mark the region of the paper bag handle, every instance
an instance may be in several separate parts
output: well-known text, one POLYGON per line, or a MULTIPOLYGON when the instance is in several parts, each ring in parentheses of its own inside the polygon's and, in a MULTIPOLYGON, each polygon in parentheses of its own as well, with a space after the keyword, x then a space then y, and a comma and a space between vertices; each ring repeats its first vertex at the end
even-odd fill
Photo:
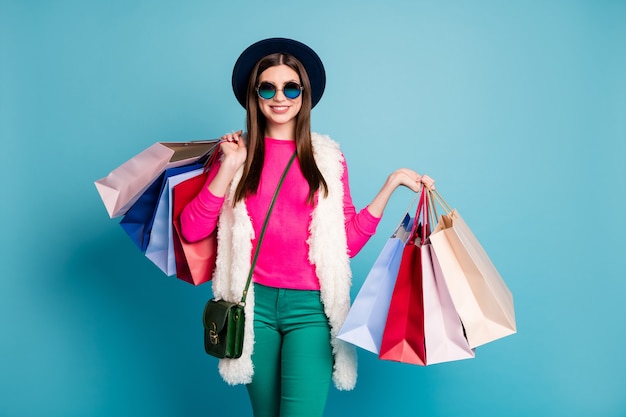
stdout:
POLYGON ((432 189, 431 192, 435 199, 442 207, 445 210, 449 213, 453 211, 450 205, 445 201, 441 195, 436 189, 432 189))
POLYGON ((414 225, 410 237, 410 241, 414 242, 420 236, 420 244, 424 244, 430 234, 429 202, 428 193, 427 189, 422 185, 417 194, 419 197, 418 205, 414 219, 414 225), (421 237, 419 233, 421 229, 421 237))

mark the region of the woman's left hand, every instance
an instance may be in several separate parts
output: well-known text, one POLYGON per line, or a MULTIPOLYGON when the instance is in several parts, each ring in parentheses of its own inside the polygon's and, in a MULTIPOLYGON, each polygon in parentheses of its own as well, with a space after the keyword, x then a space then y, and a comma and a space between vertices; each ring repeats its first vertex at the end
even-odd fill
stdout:
POLYGON ((381 217, 386 206, 393 192, 400 186, 404 186, 415 192, 419 192, 422 186, 424 186, 433 191, 435 182, 429 175, 421 175, 411 169, 405 168, 400 168, 390 174, 382 188, 367 208, 374 217, 381 217))
POLYGON ((411 169, 405 168, 400 168, 392 173, 389 177, 388 181, 394 189, 400 186, 404 186, 415 192, 419 191, 422 185, 426 186, 427 188, 431 190, 435 188, 435 181, 427 175, 421 175, 411 169))

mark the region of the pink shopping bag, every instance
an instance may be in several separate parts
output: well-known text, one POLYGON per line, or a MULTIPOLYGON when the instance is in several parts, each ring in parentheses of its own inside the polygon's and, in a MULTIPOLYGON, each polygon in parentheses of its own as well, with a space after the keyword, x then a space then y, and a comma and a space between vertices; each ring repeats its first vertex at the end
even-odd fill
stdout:
POLYGON ((462 323, 450 295, 438 261, 435 255, 431 244, 427 244, 421 247, 422 262, 428 266, 423 267, 422 280, 424 303, 424 325, 426 356, 426 365, 430 365, 458 360, 474 358, 476 354, 470 346, 466 338, 462 323))
POLYGON ((177 142, 158 142, 133 157, 115 169, 105 177, 95 181, 95 185, 110 217, 114 218, 125 214, 130 208, 166 168, 176 167, 192 163, 201 158, 214 147, 218 140, 209 140, 205 141, 177 142))

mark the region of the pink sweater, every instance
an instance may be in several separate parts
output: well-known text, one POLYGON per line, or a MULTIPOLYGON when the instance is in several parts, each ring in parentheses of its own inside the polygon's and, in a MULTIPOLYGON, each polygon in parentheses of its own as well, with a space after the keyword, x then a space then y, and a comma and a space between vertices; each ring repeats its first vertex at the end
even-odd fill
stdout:
MULTIPOLYGON (((309 188, 296 159, 286 177, 278 196, 266 230, 253 276, 254 282, 271 287, 307 290, 319 290, 319 282, 315 273, 315 267, 309 262, 307 241, 313 206, 306 203, 309 188)), ((255 237, 259 236, 268 208, 281 175, 295 149, 295 142, 265 138, 265 162, 257 193, 246 198, 246 204, 255 232, 255 237)), ((182 234, 190 241, 197 241, 207 236, 215 230, 219 213, 225 197, 216 196, 210 192, 207 186, 186 206, 181 215, 182 234)), ((380 219, 373 216, 366 208, 357 213, 351 199, 347 169, 344 159, 344 173, 342 179, 344 190, 343 204, 349 256, 355 256, 375 232, 380 219)), ((219 162, 212 169, 207 178, 207 185, 213 180, 219 168, 219 162)), ((253 250, 256 250, 256 237, 253 242, 253 250)))

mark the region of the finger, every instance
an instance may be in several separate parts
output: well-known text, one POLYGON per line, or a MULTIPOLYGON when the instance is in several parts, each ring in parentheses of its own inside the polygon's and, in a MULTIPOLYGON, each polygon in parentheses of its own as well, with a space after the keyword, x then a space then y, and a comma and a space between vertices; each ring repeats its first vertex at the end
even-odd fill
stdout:
POLYGON ((426 175, 423 175, 421 181, 426 187, 432 190, 436 187, 434 187, 435 182, 432 178, 426 175))
POLYGON ((241 139, 243 138, 242 133, 243 133, 242 130, 240 130, 238 131, 233 133, 233 142, 238 143, 244 142, 241 139))

